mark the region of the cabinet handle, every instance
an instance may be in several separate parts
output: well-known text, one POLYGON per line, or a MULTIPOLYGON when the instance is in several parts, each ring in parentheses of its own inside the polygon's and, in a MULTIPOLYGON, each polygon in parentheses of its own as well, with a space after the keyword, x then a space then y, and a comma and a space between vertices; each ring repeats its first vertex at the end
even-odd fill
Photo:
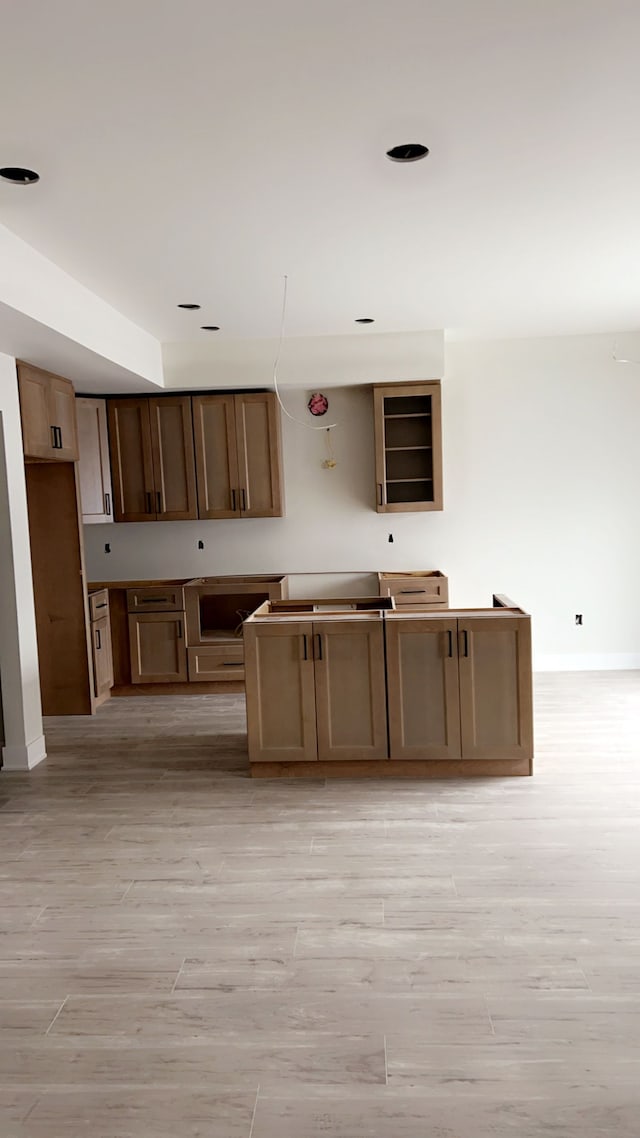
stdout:
POLYGON ((303 633, 303 660, 307 661, 308 659, 307 635, 303 633))
POLYGON ((379 505, 383 505, 383 488, 382 483, 378 484, 378 503, 379 505))
POLYGON ((96 649, 99 650, 101 649, 101 639, 100 630, 96 628, 96 649))
POLYGON ((246 511, 247 507, 246 500, 246 493, 244 488, 240 488, 241 502, 241 507, 242 511, 246 511))
POLYGON ((447 634, 448 638, 448 657, 451 658, 453 657, 453 638, 452 631, 448 630, 447 634))
POLYGON ((223 662, 222 666, 225 667, 244 667, 244 662, 223 662))
POLYGON ((236 491, 232 487, 231 492, 232 508, 232 512, 235 513, 236 511, 236 491))
POLYGON ((165 597, 152 597, 150 598, 141 598, 136 602, 139 604, 145 604, 168 603, 171 598, 165 597))
POLYGON ((52 449, 58 449, 57 444, 57 440, 56 427, 52 425, 50 429, 52 434, 52 449))
POLYGON ((111 514, 111 506, 110 495, 107 491, 104 496, 105 500, 105 512, 109 517, 111 514))
POLYGON ((157 512, 159 514, 164 512, 162 504, 162 497, 160 491, 156 491, 157 505, 157 512))
POLYGON ((402 595, 417 594, 421 595, 425 594, 426 590, 422 589, 404 589, 399 591, 401 596, 402 595))
POLYGON ((63 449, 63 441, 62 430, 59 426, 56 429, 58 433, 58 449, 63 449))
POLYGON ((152 497, 151 492, 147 491, 145 493, 147 509, 146 508, 146 513, 150 515, 153 511, 152 506, 152 497))
POLYGON ((463 638, 463 647, 464 645, 463 653, 463 657, 467 658, 469 654, 468 649, 468 633, 466 629, 462 630, 461 634, 463 638))
POLYGON ((182 639, 183 635, 182 622, 182 620, 178 620, 177 625, 177 637, 178 639, 182 639))
POLYGON ((321 661, 323 659, 322 646, 322 634, 316 634, 317 638, 317 654, 316 658, 321 661))
POLYGON ((107 602, 101 602, 94 607, 97 609, 106 608, 107 606, 107 602))

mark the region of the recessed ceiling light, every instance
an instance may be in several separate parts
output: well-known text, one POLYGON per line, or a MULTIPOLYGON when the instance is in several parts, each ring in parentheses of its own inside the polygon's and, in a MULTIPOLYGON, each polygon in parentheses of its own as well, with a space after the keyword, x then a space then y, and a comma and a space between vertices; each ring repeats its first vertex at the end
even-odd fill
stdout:
POLYGON ((356 317, 355 322, 359 324, 370 324, 374 322, 374 318, 366 318, 362 317, 364 318, 357 318, 356 317))
POLYGON ((0 178, 13 184, 26 185, 33 184, 39 181, 40 177, 38 173, 29 169, 17 167, 5 167, 0 169, 0 178))
POLYGON ((386 152, 387 157, 393 161, 402 163, 415 162, 425 157, 429 154, 429 150, 425 145, 414 143, 410 143, 397 146, 392 148, 386 152))
POLYGON ((219 326, 208 325, 206 326, 201 326, 201 330, 213 331, 217 331, 221 329, 220 328, 219 326))
POLYGON ((199 310, 201 307, 201 305, 196 303, 179 303, 176 307, 187 310, 199 310))

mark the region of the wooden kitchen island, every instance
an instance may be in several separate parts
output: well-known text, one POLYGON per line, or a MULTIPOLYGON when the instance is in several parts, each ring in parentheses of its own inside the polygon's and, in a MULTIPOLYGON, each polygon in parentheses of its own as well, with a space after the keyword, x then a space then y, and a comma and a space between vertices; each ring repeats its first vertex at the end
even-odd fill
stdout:
POLYGON ((393 597, 312 601, 268 601, 261 605, 244 623, 245 667, 249 756, 252 777, 497 777, 531 775, 533 755, 531 639, 530 616, 505 596, 495 595, 492 608, 398 611, 393 597))

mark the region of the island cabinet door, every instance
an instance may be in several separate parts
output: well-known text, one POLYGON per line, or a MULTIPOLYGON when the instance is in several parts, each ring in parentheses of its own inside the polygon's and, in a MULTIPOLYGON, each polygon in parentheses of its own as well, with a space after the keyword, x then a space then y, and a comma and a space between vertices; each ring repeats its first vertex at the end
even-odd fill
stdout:
POLYGON ((390 750, 391 759, 452 760, 460 759, 461 751, 456 619, 432 618, 416 619, 386 621, 387 673, 390 750))
POLYGON ((245 679, 249 757, 251 762, 313 761, 317 759, 313 648, 312 641, 313 626, 311 622, 294 622, 266 625, 250 622, 244 625, 245 679))
POLYGON ((502 615, 458 620, 458 640, 462 749, 464 759, 506 759, 531 758, 533 751, 531 651, 530 618, 502 615))
POLYGON ((376 760, 388 758, 384 643, 383 623, 379 620, 347 620, 333 622, 313 623, 313 641, 315 664, 316 713, 319 760, 376 760))

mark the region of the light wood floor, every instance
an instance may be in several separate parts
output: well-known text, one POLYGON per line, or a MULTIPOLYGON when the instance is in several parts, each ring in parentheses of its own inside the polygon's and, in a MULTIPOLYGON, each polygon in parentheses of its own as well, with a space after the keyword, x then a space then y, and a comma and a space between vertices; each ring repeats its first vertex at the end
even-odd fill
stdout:
POLYGON ((542 676, 537 681, 536 775, 531 779, 442 782, 251 782, 247 777, 242 696, 114 699, 93 719, 60 719, 47 724, 50 759, 29 776, 0 774, 0 1138, 455 1138, 637 1138, 640 1133, 640 673, 542 676))

